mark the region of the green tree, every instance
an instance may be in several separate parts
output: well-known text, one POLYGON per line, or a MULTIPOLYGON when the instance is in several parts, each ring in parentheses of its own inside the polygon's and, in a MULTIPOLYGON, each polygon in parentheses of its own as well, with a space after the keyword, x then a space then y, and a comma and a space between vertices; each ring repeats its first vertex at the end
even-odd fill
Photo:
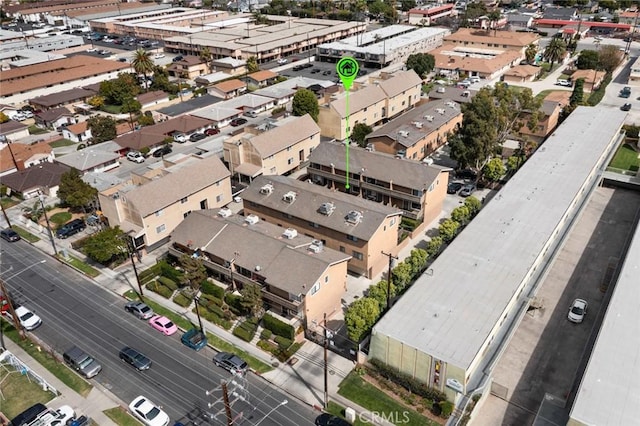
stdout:
POLYGON ((427 244, 426 251, 430 259, 436 256, 440 251, 444 243, 444 241, 441 237, 437 236, 436 236, 432 238, 431 238, 427 244))
POLYGON ((248 58, 246 62, 247 70, 249 73, 253 73, 259 71, 259 67, 256 56, 252 56, 248 58))
POLYGON ((134 128, 134 114, 139 114, 142 107, 139 101, 132 97, 127 97, 129 98, 124 99, 122 104, 121 111, 123 113, 129 113, 129 120, 132 131, 134 128))
POLYGON ((318 121, 319 108, 318 101, 315 94, 311 91, 307 89, 299 89, 295 94, 293 98, 292 105, 292 114, 295 116, 301 116, 308 114, 312 117, 314 121, 318 121))
POLYGON ((126 258, 128 251, 126 243, 123 239, 125 235, 121 229, 117 227, 105 229, 94 234, 87 238, 83 246, 84 251, 88 257, 97 262, 104 264, 117 260, 121 260, 126 258))
POLYGON ((572 94, 569 101, 570 105, 576 106, 582 103, 584 98, 584 78, 580 78, 575 82, 572 94))
POLYGON ((137 96, 141 91, 141 90, 134 75, 129 73, 120 73, 116 79, 103 81, 101 82, 100 87, 99 94, 104 97, 107 104, 114 105, 122 105, 125 99, 137 96))
POLYGON ((150 126, 154 124, 155 124, 155 120, 154 120, 152 115, 147 115, 145 112, 145 114, 138 117, 138 124, 141 126, 150 126))
POLYGON ((544 52, 543 56, 546 60, 550 62, 552 69, 555 62, 559 62, 564 56, 567 48, 566 43, 562 39, 558 37, 554 37, 547 46, 544 52))
POLYGON ((144 49, 140 48, 134 52, 134 57, 132 61, 132 67, 138 76, 143 75, 145 78, 153 72, 155 65, 151 57, 150 52, 144 49))
POLYGON ((5 123, 9 121, 10 119, 4 112, 0 111, 0 123, 5 123))
POLYGON ((520 165, 524 163, 524 161, 525 157, 521 155, 511 155, 507 160, 507 171, 511 174, 515 173, 520 166, 520 165))
POLYGON ((184 271, 180 279, 182 285, 189 286, 195 295, 199 291, 201 283, 207 278, 207 272, 205 266, 200 258, 196 258, 186 254, 184 254, 177 260, 184 271))
POLYGON ((405 261, 399 263, 396 267, 392 269, 392 282, 396 287, 398 292, 400 293, 408 286, 411 281, 413 277, 411 265, 405 261))
POLYGON ((209 67, 212 60, 213 56, 211 51, 207 45, 200 50, 199 55, 200 59, 204 62, 205 62, 209 67))
POLYGON ((482 207, 482 204, 480 200, 473 196, 471 196, 466 198, 463 204, 464 206, 468 208, 470 213, 471 213, 471 217, 473 217, 479 212, 482 207))
POLYGON ((622 54, 617 46, 613 45, 605 45, 600 49, 598 59, 598 63, 597 70, 604 70, 608 73, 612 73, 616 69, 620 63, 622 59, 622 54))
POLYGON ((527 62, 532 64, 537 54, 537 46, 534 44, 529 44, 525 50, 525 57, 527 62))
POLYGON ((87 120, 88 127, 91 131, 93 144, 101 143, 107 141, 116 139, 116 123, 114 119, 108 116, 94 115, 87 120))
POLYGON ((356 142, 359 146, 364 148, 367 144, 365 139, 367 135, 371 133, 373 129, 365 123, 357 123, 353 128, 350 139, 352 142, 356 142))
POLYGON ((494 32, 494 37, 496 36, 497 30, 497 24, 500 20, 502 16, 501 12, 498 10, 492 10, 487 14, 487 18, 489 19, 490 24, 490 28, 492 28, 494 32))
POLYGON ((95 108, 100 108, 104 105, 105 101, 105 97, 98 95, 96 95, 88 99, 87 103, 95 108))
POLYGON ((345 315, 345 323, 347 327, 347 332, 350 340, 354 342, 359 343, 362 339, 371 329, 380 316, 380 307, 378 301, 372 298, 364 297, 354 301, 347 309, 345 315))
POLYGON ((598 59, 599 55, 597 51, 593 50, 582 50, 576 61, 576 67, 581 70, 588 69, 595 69, 598 65, 598 59))
POLYGON ((463 206, 459 206, 452 210, 451 215, 451 219, 461 224, 462 225, 467 224, 471 217, 471 213, 469 210, 466 206, 462 205, 463 206))
POLYGON ((453 240, 457 234, 459 229, 460 225, 459 223, 451 219, 445 219, 440 225, 438 229, 440 235, 445 242, 449 242, 453 240))
POLYGON ((415 53, 417 54, 412 54, 407 58, 406 65, 407 69, 411 69, 422 78, 423 78, 430 72, 434 69, 435 65, 435 59, 433 55, 426 53, 415 53))
POLYGON ((483 169, 483 176, 488 180, 492 182, 497 182, 505 174, 506 170, 502 160, 499 158, 493 158, 487 162, 483 169))
POLYGON ((403 12, 407 12, 413 8, 417 7, 416 6, 416 1, 414 0, 400 0, 401 8, 401 9, 403 12))
MULTIPOLYGON (((385 280, 381 280, 376 284, 370 286, 368 290, 367 297, 374 299, 378 302, 381 311, 386 308, 387 300, 387 294, 388 282, 385 280)), ((396 297, 396 286, 391 282, 390 292, 391 298, 396 297)))
POLYGON ((97 190, 82 180, 80 172, 77 169, 73 168, 62 174, 57 195, 63 202, 72 207, 85 207, 95 200, 97 194, 97 190))
POLYGON ((418 249, 413 249, 410 253, 410 257, 406 261, 411 267, 411 273, 414 278, 425 266, 427 262, 428 258, 428 254, 425 250, 417 248, 418 249))
POLYGON ((263 309, 263 304, 261 290, 259 284, 250 283, 246 283, 248 284, 243 284, 243 288, 240 292, 242 296, 240 300, 240 304, 246 311, 250 312, 253 317, 258 318, 262 315, 263 309))

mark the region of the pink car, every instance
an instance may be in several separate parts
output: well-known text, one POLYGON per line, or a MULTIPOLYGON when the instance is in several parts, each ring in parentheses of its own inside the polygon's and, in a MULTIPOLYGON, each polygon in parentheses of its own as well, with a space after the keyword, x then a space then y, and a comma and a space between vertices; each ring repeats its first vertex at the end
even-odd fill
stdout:
POLYGON ((156 315, 149 320, 149 324, 154 328, 168 336, 176 333, 178 329, 176 325, 166 317, 158 315, 156 315))

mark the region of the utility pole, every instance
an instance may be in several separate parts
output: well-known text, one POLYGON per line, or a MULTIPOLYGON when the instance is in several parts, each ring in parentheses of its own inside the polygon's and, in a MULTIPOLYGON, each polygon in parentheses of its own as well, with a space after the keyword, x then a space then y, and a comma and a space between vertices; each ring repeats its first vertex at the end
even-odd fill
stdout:
POLYGON ((140 299, 144 302, 143 295, 144 297, 142 286, 140 281, 139 276, 135 262, 134 256, 135 246, 134 242, 133 237, 127 235, 125 236, 126 240, 127 248, 129 252, 131 261, 136 279, 137 284, 138 286, 140 299))
POLYGON ((3 205, 0 202, 0 208, 5 219, 9 228, 13 227, 10 221, 9 217, 6 212, 3 205))
POLYGON ((327 322, 326 313, 324 313, 324 317, 323 321, 324 327, 324 408, 327 409, 328 407, 328 341, 327 322))
POLYGON ((631 44, 634 39, 634 37, 636 30, 636 26, 638 21, 638 17, 640 13, 640 9, 639 11, 636 11, 636 15, 635 15, 633 27, 626 46, 625 50, 625 54, 629 56, 631 44))
POLYGON ((390 307, 390 300, 391 296, 390 295, 391 291, 392 273, 393 261, 398 260, 398 256, 394 256, 390 253, 385 253, 383 250, 382 252, 381 252, 383 255, 388 257, 388 266, 387 289, 387 304, 386 309, 388 310, 390 307))
POLYGON ((194 297, 195 306, 200 330, 201 333, 203 333, 203 327, 201 319, 199 312, 199 297, 194 297))
MULTIPOLYGON (((6 302, 14 323, 14 325, 17 330, 22 338, 23 339, 27 338, 17 316, 14 309, 13 302, 10 297, 5 285, 4 280, 0 279, 0 290, 6 302)), ((3 333, 4 325, 0 323, 0 343, 4 349, 4 335, 3 333)))
POLYGON ((57 258, 58 254, 58 253, 57 249, 51 228, 49 220, 44 203, 44 196, 41 191, 38 195, 43 211, 43 212, 46 222, 48 232, 52 246, 53 246, 54 254, 57 258))
POLYGON ((227 419, 227 426, 231 426, 233 425, 233 421, 230 402, 228 392, 227 383, 224 379, 221 383, 221 387, 223 395, 223 399, 226 417, 227 419))

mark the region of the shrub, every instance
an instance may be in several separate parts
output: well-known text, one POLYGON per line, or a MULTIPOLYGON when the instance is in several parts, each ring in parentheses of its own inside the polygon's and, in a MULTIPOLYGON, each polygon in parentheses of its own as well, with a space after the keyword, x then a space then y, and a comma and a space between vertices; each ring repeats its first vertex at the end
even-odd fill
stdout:
POLYGON ((200 304, 203 306, 207 307, 212 304, 216 305, 217 306, 222 306, 222 300, 214 296, 207 294, 201 294, 200 297, 200 304))
POLYGON ((299 350, 302 345, 302 343, 298 342, 296 342, 287 349, 285 350, 279 350, 277 355, 276 353, 276 355, 277 359, 282 362, 285 362, 299 350))
POLYGON ((454 406, 450 401, 444 400, 445 401, 440 401, 439 405, 441 410, 440 416, 444 418, 449 418, 452 413, 454 406))
POLYGON ((147 283, 156 277, 160 272, 160 268, 158 264, 156 264, 149 268, 144 270, 139 273, 139 278, 141 282, 141 283, 145 284, 147 283))
MULTIPOLYGON (((446 395, 442 392, 425 384, 406 374, 376 359, 370 359, 370 362, 376 372, 384 378, 390 380, 409 391, 435 402, 446 401, 446 395)), ((436 415, 440 415, 439 411, 436 415)))
POLYGON ((605 94, 605 90, 613 78, 609 72, 605 77, 599 88, 595 91, 591 93, 586 103, 590 106, 594 106, 598 104, 603 98, 605 94))
POLYGON ((233 334, 238 337, 248 342, 252 340, 255 334, 256 326, 248 321, 245 321, 239 325, 233 330, 233 334))
POLYGON ((268 340, 272 337, 272 333, 271 330, 265 329, 263 329, 260 335, 260 338, 264 340, 268 340))
POLYGON ((257 344, 258 347, 263 350, 271 353, 275 353, 277 351, 277 347, 270 342, 269 342, 265 340, 259 340, 257 344))
POLYGON ((183 275, 184 274, 176 269, 165 260, 160 260, 158 264, 160 268, 160 274, 165 277, 170 279, 177 283, 180 282, 183 275))
POLYGON ((401 228, 406 230, 411 231, 415 230, 418 225, 419 225, 419 221, 410 218, 404 217, 401 220, 400 228, 401 226, 401 228))
POLYGON ((214 304, 212 304, 208 306, 207 305, 206 309, 222 318, 226 317, 225 316, 224 312, 221 307, 218 306, 214 304))
POLYGON ((213 283, 207 280, 204 280, 201 284, 201 289, 202 293, 209 295, 215 296, 216 298, 221 299, 224 297, 224 289, 213 283))
MULTIPOLYGON (((224 318, 208 310, 202 309, 200 313, 201 318, 211 322, 227 330, 228 330, 232 327, 232 323, 224 318)), ((194 312, 195 314, 195 307, 194 312)))
POLYGON ((166 277, 167 276, 161 276, 157 278, 157 281, 168 288, 174 291, 178 289, 178 286, 176 282, 171 279, 166 277))
POLYGON ((293 342, 291 339, 288 339, 281 336, 276 336, 274 340, 278 345, 280 349, 285 350, 291 346, 293 342))
POLYGON ((237 296, 231 293, 227 293, 224 297, 225 302, 229 305, 230 310, 236 315, 240 316, 246 314, 246 309, 243 307, 241 302, 242 298, 241 296, 237 296))
POLYGON ((156 281, 152 281, 152 282, 147 283, 146 287, 150 290, 168 299, 171 297, 174 291, 156 281))
POLYGON ((181 293, 179 293, 173 298, 173 302, 177 304, 182 307, 187 307, 191 304, 192 300, 181 293))
POLYGON ((280 320, 268 314, 265 314, 262 319, 264 328, 271 330, 274 334, 293 340, 295 336, 295 330, 291 325, 287 324, 280 320))

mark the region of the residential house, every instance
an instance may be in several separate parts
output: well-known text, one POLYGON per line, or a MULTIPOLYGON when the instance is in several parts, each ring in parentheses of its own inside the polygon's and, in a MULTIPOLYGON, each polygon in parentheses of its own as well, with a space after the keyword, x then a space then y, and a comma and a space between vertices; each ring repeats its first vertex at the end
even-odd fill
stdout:
POLYGON ((16 195, 25 199, 37 197, 40 192, 52 197, 56 197, 62 175, 70 169, 66 166, 55 163, 44 162, 28 168, 11 173, 7 175, 2 175, 1 184, 7 187, 8 195, 16 195))
POLYGON ((103 213, 111 226, 118 226, 133 237, 137 248, 145 247, 150 251, 167 242, 172 231, 193 211, 221 207, 231 202, 231 192, 230 173, 217 156, 201 157, 192 156, 175 163, 164 160, 165 167, 153 169, 144 174, 132 174, 130 181, 110 188, 98 194, 103 213))
POLYGON ((428 165, 421 162, 399 158, 392 155, 369 151, 361 148, 351 147, 349 154, 349 188, 346 187, 347 179, 346 147, 342 143, 327 142, 322 144, 310 155, 310 163, 307 169, 312 182, 323 186, 403 210, 403 215, 409 218, 429 223, 436 219, 441 213, 447 189, 449 169, 428 165))
POLYGON ((75 88, 37 97, 29 100, 29 104, 36 108, 36 109, 47 110, 55 108, 64 107, 78 103, 86 103, 89 99, 97 94, 99 91, 90 86, 85 88, 75 88))
POLYGON ((530 114, 525 113, 522 118, 522 122, 525 123, 519 130, 519 134, 535 142, 540 143, 544 141, 556 128, 558 125, 560 114, 562 110, 561 104, 559 102, 544 100, 540 112, 542 113, 539 117, 535 129, 531 130, 526 126, 526 123, 529 119, 530 114))
POLYGON ((428 156, 446 143, 449 134, 457 130, 462 121, 462 112, 458 103, 447 99, 442 99, 429 102, 421 105, 380 127, 366 136, 366 141, 373 150, 414 160, 421 160, 428 156))
POLYGON ((205 61, 198 56, 192 55, 183 56, 183 59, 179 61, 171 63, 167 68, 169 75, 174 77, 188 79, 192 80, 199 76, 210 73, 209 66, 206 61, 205 61))
POLYGON ((292 88, 280 86, 280 84, 276 84, 271 86, 256 90, 251 93, 258 96, 270 98, 274 100, 274 106, 277 107, 283 106, 288 104, 292 101, 295 94, 296 90, 292 88))
POLYGON ((350 92, 348 105, 345 92, 335 95, 327 94, 319 110, 318 123, 321 129, 321 135, 339 140, 345 140, 349 134, 347 127, 347 118, 351 127, 359 123, 375 126, 385 120, 391 119, 414 107, 420 101, 422 81, 413 70, 396 72, 392 75, 382 73, 380 78, 370 79, 370 84, 361 89, 350 92))
POLYGON ((224 99, 230 99, 240 95, 247 91, 247 87, 246 83, 238 79, 233 79, 225 81, 215 84, 207 89, 210 95, 218 97, 224 99))
POLYGON ((310 115, 307 114, 301 117, 292 116, 273 124, 277 127, 262 132, 255 128, 245 127, 245 132, 226 139, 223 144, 224 160, 228 165, 232 175, 237 175, 240 181, 249 182, 257 176, 262 175, 287 175, 298 169, 306 163, 312 151, 317 148, 320 143, 320 129, 310 115))
POLYGON ((528 29, 532 26, 534 18, 531 14, 510 13, 506 15, 508 25, 509 25, 512 30, 516 30, 528 29))
POLYGON ((68 125, 77 123, 77 120, 73 114, 66 108, 62 107, 58 107, 43 111, 35 114, 35 123, 43 128, 56 129, 68 125))
POLYGON ((170 253, 179 256, 186 254, 198 257, 219 281, 227 284, 227 288, 239 289, 248 284, 258 285, 261 290, 264 305, 269 312, 282 318, 296 328, 322 322, 325 313, 328 317, 342 310, 342 299, 346 291, 347 263, 351 256, 319 245, 314 239, 297 233, 294 229, 286 229, 261 221, 255 222, 236 214, 225 219, 212 210, 195 211, 181 222, 171 234, 170 253))
POLYGON ((152 91, 139 94, 136 98, 140 102, 142 110, 148 109, 163 103, 169 102, 169 94, 161 90, 152 91))
POLYGON ((219 71, 199 76, 194 80, 196 84, 201 87, 207 87, 222 81, 230 78, 229 74, 219 71))
POLYGON ((454 4, 450 3, 441 5, 429 7, 430 6, 410 9, 408 12, 408 23, 412 25, 430 26, 435 24, 440 19, 457 15, 454 4))
POLYGON ((44 163, 50 163, 54 161, 55 155, 49 144, 43 142, 34 144, 9 143, 0 150, 0 177, 44 163))
POLYGON ((598 89, 602 83, 606 75, 606 71, 598 71, 590 69, 585 69, 583 70, 576 70, 571 76, 572 81, 576 81, 579 79, 584 79, 584 84, 583 88, 584 92, 591 92, 598 89))
POLYGON ((554 7, 545 7, 542 18, 545 19, 556 20, 560 20, 579 21, 579 13, 577 8, 573 7, 563 7, 558 6, 554 7))
POLYGON ((116 138, 115 142, 124 148, 132 150, 140 150, 146 148, 152 148, 164 144, 166 138, 172 138, 177 135, 186 135, 187 137, 196 132, 202 132, 209 128, 214 127, 214 122, 210 120, 190 115, 183 115, 170 119, 150 126, 146 126, 137 131, 125 134, 116 138))
POLYGON ((523 56, 527 46, 531 44, 537 45, 540 38, 538 34, 530 32, 496 31, 481 30, 466 28, 462 28, 448 36, 444 39, 445 44, 452 44, 456 46, 472 47, 478 49, 518 50, 523 56))
POLYGON ((372 278, 387 269, 388 259, 382 252, 397 254, 398 234, 402 211, 375 202, 334 191, 324 187, 282 176, 259 176, 241 193, 244 200, 244 213, 249 221, 262 220, 285 228, 292 228, 298 233, 318 240, 318 245, 342 252, 352 256, 348 266, 349 271, 372 278))
POLYGON ((542 68, 537 66, 529 65, 517 65, 503 73, 503 77, 504 75, 503 81, 510 83, 514 83, 533 82, 538 75, 542 72, 542 68))
POLYGON ((622 12, 618 15, 619 19, 619 23, 627 24, 632 25, 636 25, 640 20, 638 19, 640 12, 639 10, 630 10, 622 12))
POLYGON ((264 96, 260 96, 253 93, 249 93, 241 96, 235 97, 206 108, 201 109, 192 113, 192 115, 198 117, 212 121, 216 127, 221 128, 230 125, 232 120, 241 116, 245 112, 252 111, 258 113, 270 110, 276 105, 276 99, 264 96))
POLYGON ((92 138, 92 134, 87 121, 83 121, 75 124, 70 125, 62 129, 62 134, 63 138, 70 140, 77 143, 86 142, 92 138))
POLYGON ((273 71, 267 70, 262 70, 249 74, 246 78, 247 82, 252 85, 262 88, 275 83, 279 75, 273 71))
POLYGON ((246 65, 246 61, 242 59, 238 59, 231 57, 222 57, 224 58, 214 59, 211 62, 212 71, 220 71, 226 74, 228 78, 229 75, 234 76, 246 75, 247 70, 246 65))
POLYGON ((14 142, 29 136, 30 134, 28 130, 29 126, 13 120, 10 120, 4 123, 0 123, 0 146, 2 146, 3 141, 7 141, 14 142))
POLYGON ((90 172, 105 172, 120 166, 120 154, 109 150, 106 150, 99 144, 81 150, 69 153, 56 159, 57 162, 76 169, 82 174, 90 172))

